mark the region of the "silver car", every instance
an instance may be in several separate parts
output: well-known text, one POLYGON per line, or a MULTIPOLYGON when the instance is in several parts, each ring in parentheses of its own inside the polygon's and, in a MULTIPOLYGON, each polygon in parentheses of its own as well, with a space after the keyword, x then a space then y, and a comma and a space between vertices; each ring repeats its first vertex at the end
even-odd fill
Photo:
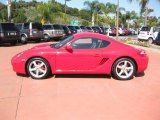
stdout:
POLYGON ((29 42, 27 41, 31 41, 31 40, 36 42, 40 42, 43 37, 43 33, 42 24, 38 22, 29 22, 27 23, 20 23, 16 24, 16 25, 20 32, 21 38, 21 43, 24 43, 22 44, 29 42))
POLYGON ((45 41, 49 41, 51 39, 59 39, 65 36, 64 31, 61 25, 55 24, 45 24, 43 25, 44 35, 44 39, 45 41))

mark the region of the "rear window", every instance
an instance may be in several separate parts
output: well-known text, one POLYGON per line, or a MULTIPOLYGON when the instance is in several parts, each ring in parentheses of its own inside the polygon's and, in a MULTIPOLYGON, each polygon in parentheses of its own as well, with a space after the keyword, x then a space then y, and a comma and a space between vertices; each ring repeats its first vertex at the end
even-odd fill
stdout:
POLYGON ((150 27, 142 27, 141 31, 150 31, 150 27))
POLYGON ((1 26, 3 31, 17 31, 17 30, 16 26, 12 23, 2 23, 1 26))
POLYGON ((32 29, 35 29, 42 30, 42 24, 40 23, 32 23, 32 29))
POLYGON ((54 29, 57 30, 62 30, 62 27, 59 25, 53 25, 54 29))

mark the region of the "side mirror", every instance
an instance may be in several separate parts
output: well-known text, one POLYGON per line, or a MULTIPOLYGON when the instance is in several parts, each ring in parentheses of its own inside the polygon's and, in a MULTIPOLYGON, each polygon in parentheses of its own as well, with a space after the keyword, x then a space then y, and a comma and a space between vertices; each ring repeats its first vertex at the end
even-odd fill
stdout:
POLYGON ((67 44, 65 47, 66 50, 70 52, 73 52, 73 48, 72 48, 71 44, 67 44))

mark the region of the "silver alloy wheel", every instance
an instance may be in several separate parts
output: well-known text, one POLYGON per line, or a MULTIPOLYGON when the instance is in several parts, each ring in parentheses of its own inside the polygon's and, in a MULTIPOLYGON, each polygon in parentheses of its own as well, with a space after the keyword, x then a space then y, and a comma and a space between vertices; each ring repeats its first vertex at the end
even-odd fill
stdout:
POLYGON ((134 71, 134 67, 132 63, 129 61, 126 60, 119 62, 116 67, 116 74, 121 78, 126 79, 130 77, 133 73, 134 71))
POLYGON ((45 77, 45 75, 47 71, 47 67, 45 63, 43 61, 39 60, 33 60, 29 65, 29 70, 30 74, 36 78, 42 78, 44 75, 45 77))
POLYGON ((23 35, 21 38, 21 43, 25 43, 27 41, 26 38, 27 40, 26 36, 23 35))

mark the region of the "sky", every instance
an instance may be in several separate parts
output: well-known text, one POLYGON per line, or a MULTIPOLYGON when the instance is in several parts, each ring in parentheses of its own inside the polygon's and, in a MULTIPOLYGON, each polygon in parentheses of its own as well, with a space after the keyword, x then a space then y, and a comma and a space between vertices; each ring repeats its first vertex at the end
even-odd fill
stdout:
MULTIPOLYGON (((119 0, 120 2, 120 7, 124 7, 126 10, 127 11, 132 11, 132 10, 137 11, 135 12, 139 14, 140 8, 140 7, 137 1, 135 0, 132 1, 134 2, 130 3, 126 0, 119 0)), ((159 0, 150 0, 149 4, 149 8, 155 9, 154 10, 154 12, 149 15, 160 17, 160 2, 157 1, 159 0)), ((84 1, 87 1, 85 0, 72 0, 68 2, 67 1, 67 5, 70 7, 73 7, 75 8, 82 9, 86 7, 83 5, 84 1)), ((117 0, 99 0, 99 2, 107 3, 108 2, 116 4, 117 2, 117 0)), ((65 0, 56 0, 56 1, 61 3, 63 4, 65 0)), ((6 4, 6 0, 0 0, 1 2, 6 4)), ((39 1, 49 1, 47 0, 36 0, 39 1)), ((25 0, 28 1, 30 0, 25 0)), ((89 0, 92 1, 94 0, 89 0)))

